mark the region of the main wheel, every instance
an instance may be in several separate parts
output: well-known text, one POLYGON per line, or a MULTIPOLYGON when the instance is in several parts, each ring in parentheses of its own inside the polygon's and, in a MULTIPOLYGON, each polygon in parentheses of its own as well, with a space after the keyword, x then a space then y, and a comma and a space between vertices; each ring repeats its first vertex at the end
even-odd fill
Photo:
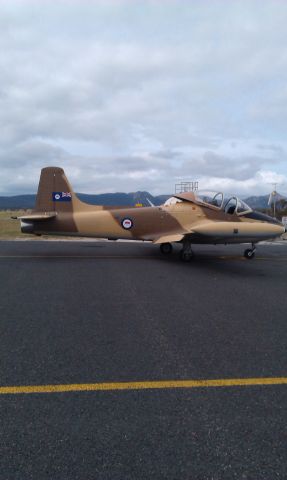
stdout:
POLYGON ((164 243, 160 245, 160 249, 161 253, 165 255, 173 253, 172 252, 173 248, 171 243, 164 243))
POLYGON ((194 255, 193 252, 186 252, 182 250, 181 249, 180 256, 181 260, 185 262, 190 262, 192 259, 194 255))
POLYGON ((255 250, 251 249, 246 249, 244 252, 244 254, 245 258, 249 259, 253 259, 255 255, 255 250))

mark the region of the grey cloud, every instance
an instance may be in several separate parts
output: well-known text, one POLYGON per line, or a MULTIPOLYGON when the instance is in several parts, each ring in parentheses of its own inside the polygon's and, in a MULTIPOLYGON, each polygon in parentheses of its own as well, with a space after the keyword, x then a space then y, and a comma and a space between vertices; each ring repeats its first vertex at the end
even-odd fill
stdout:
POLYGON ((19 145, 10 152, 6 150, 0 150, 1 180, 0 194, 16 194, 19 189, 22 193, 35 191, 41 168, 51 165, 60 166, 66 170, 70 177, 71 181, 77 185, 77 189, 84 192, 95 192, 116 191, 120 188, 124 189, 124 185, 132 190, 137 188, 146 189, 147 182, 153 188, 160 188, 156 184, 162 175, 167 175, 168 167, 162 159, 146 155, 118 156, 91 156, 85 157, 72 154, 60 147, 38 140, 32 140, 19 145))
POLYGON ((277 155, 280 155, 281 159, 282 157, 285 158, 286 156, 286 150, 280 145, 268 144, 266 145, 258 144, 257 147, 259 150, 266 151, 270 152, 277 155))
POLYGON ((270 163, 270 159, 263 159, 262 157, 250 156, 242 156, 236 159, 220 155, 211 151, 207 151, 201 156, 190 158, 185 160, 182 167, 182 171, 186 173, 191 172, 195 175, 202 175, 221 178, 223 177, 227 178, 231 178, 235 180, 245 180, 251 177, 266 164, 270 163))
POLYGON ((90 177, 105 191, 104 182, 111 188, 165 190, 175 177, 193 175, 216 179, 222 177, 240 182, 253 178, 263 169, 280 168, 286 175, 285 156, 286 91, 283 87, 287 61, 286 50, 284 46, 287 6, 277 2, 249 2, 247 7, 235 2, 224 3, 212 2, 199 3, 163 2, 94 1, 81 3, 74 0, 70 2, 43 3, 11 0, 4 5, 0 21, 0 40, 2 47, 0 58, 0 190, 7 191, 31 188, 41 167, 50 163, 61 163, 85 191, 92 187, 90 177), (63 146, 67 141, 78 145, 77 154, 63 146), (86 143, 85 153, 81 153, 80 143, 86 143), (15 184, 8 181, 16 173, 15 184), (23 180, 20 168, 27 172, 23 180))
POLYGON ((153 153, 153 156, 157 158, 166 159, 175 159, 179 157, 181 157, 182 153, 181 152, 165 149, 167 150, 161 150, 153 153))

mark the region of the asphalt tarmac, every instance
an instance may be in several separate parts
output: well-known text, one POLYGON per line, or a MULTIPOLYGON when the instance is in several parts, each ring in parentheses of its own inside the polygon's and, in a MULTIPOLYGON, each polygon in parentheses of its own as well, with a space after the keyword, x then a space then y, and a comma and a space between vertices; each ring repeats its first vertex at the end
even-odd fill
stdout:
POLYGON ((179 261, 177 252, 167 257, 160 255, 157 247, 148 244, 93 242, 15 242, 1 241, 0 246, 0 361, 1 387, 110 383, 187 380, 252 379, 249 386, 141 389, 137 390, 75 391, 56 393, 0 393, 0 480, 62 480, 66 479, 97 480, 164 479, 177 480, 270 480, 287 478, 287 384, 252 385, 253 378, 287 378, 287 242, 258 246, 256 259, 242 259, 243 246, 213 247, 194 246, 196 257, 189 265, 179 261))

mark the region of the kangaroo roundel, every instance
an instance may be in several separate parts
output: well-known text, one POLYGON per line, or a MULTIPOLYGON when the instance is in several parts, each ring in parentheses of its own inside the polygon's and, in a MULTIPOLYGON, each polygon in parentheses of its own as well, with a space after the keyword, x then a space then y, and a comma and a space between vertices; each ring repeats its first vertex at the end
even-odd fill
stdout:
POLYGON ((133 226, 133 221, 129 218, 124 218, 121 223, 121 224, 123 228, 128 230, 132 228, 133 226))

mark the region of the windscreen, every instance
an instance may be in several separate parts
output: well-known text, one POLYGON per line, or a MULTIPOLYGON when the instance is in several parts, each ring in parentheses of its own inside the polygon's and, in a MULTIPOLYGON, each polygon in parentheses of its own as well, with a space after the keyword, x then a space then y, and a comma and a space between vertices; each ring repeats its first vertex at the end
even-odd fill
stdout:
POLYGON ((239 199, 237 199, 237 214, 244 214, 242 213, 250 212, 252 210, 250 206, 249 208, 249 205, 243 201, 239 199))
POLYGON ((222 192, 202 191, 198 191, 196 192, 195 193, 195 199, 200 202, 203 203, 219 208, 221 208, 223 203, 223 194, 222 192))

